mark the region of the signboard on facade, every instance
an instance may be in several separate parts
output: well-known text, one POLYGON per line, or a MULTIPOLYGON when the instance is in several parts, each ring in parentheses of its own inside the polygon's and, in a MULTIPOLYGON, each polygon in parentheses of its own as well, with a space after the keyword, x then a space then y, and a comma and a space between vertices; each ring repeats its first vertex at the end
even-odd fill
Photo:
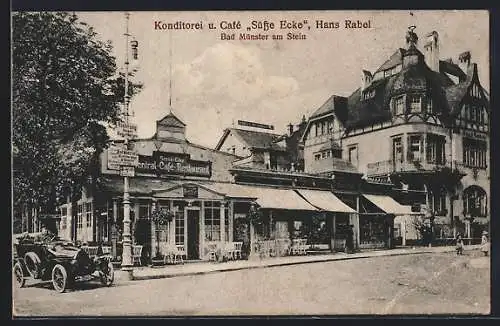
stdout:
POLYGON ((272 130, 274 130, 274 126, 272 125, 258 123, 249 121, 239 120, 238 121, 238 125, 243 126, 258 128, 272 130))
POLYGON ((108 149, 108 157, 107 161, 108 169, 116 170, 120 170, 120 166, 137 166, 139 162, 138 155, 132 150, 125 149, 121 147, 115 146, 110 146, 108 149))
POLYGON ((136 125, 132 123, 119 122, 117 125, 117 133, 119 136, 131 139, 133 138, 137 138, 137 125, 136 125))
POLYGON ((120 176, 133 177, 135 176, 135 170, 133 166, 121 166, 120 172, 120 176))
POLYGON ((464 130, 464 134, 467 138, 468 137, 479 139, 487 139, 487 134, 483 132, 480 132, 472 130, 464 130))
POLYGON ((198 198, 198 187, 195 185, 183 185, 183 197, 186 198, 198 198))
POLYGON ((205 177, 211 177, 212 169, 211 161, 207 161, 191 160, 189 154, 178 153, 174 153, 155 151, 152 156, 147 156, 139 155, 136 172, 161 174, 170 175, 196 176, 205 177))

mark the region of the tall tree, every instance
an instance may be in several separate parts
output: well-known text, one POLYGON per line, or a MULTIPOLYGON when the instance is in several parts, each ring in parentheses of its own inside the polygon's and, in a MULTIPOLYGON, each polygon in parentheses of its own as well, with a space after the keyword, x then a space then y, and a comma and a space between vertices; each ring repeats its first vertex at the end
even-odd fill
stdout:
MULTIPOLYGON (((13 177, 14 213, 20 214, 20 210, 24 209, 30 213, 34 210, 54 211, 60 200, 70 193, 79 193, 81 185, 90 177, 95 181, 95 171, 98 157, 109 141, 105 125, 114 124, 122 119, 121 109, 124 93, 124 74, 117 70, 115 58, 111 55, 112 47, 111 42, 101 42, 94 30, 75 15, 61 12, 54 13, 44 12, 38 13, 18 12, 12 16, 12 86, 13 96, 12 113, 13 177)), ((128 95, 132 96, 141 90, 142 85, 131 82, 128 95)))

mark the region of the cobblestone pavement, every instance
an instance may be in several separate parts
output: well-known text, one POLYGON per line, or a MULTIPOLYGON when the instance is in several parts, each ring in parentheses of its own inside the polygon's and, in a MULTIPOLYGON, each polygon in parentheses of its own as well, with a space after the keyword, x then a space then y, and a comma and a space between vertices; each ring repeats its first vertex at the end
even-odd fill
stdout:
POLYGON ((81 283, 77 289, 61 294, 52 290, 49 284, 37 284, 13 291, 13 311, 15 316, 135 316, 234 315, 273 315, 277 314, 298 315, 363 314, 449 314, 453 313, 474 314, 488 314, 490 309, 490 266, 488 257, 480 257, 479 251, 471 251, 462 256, 457 256, 452 253, 428 253, 400 256, 391 256, 243 270, 220 273, 118 283, 110 288, 101 287, 98 283, 81 283))

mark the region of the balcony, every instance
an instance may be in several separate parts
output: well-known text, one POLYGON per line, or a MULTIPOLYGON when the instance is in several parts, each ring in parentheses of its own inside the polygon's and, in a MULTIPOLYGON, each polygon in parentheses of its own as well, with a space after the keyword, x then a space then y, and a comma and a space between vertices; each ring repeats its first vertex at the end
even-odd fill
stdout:
POLYGON ((423 161, 403 162, 394 162, 391 160, 386 160, 373 163, 367 164, 367 175, 370 177, 376 176, 387 175, 396 172, 413 172, 434 171, 446 167, 446 164, 440 163, 423 161))

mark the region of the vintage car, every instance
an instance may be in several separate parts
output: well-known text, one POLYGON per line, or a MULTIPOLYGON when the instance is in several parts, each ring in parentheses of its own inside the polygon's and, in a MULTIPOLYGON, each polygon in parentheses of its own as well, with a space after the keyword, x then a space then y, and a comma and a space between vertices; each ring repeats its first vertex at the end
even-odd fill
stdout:
POLYGON ((114 271, 110 256, 101 254, 93 258, 90 257, 83 248, 76 247, 73 243, 54 237, 41 239, 35 236, 26 235, 17 239, 14 244, 15 249, 14 256, 13 276, 15 281, 19 287, 23 287, 28 278, 44 281, 51 281, 56 292, 63 292, 67 289, 73 287, 76 282, 97 279, 105 286, 110 286, 114 280, 114 271))

